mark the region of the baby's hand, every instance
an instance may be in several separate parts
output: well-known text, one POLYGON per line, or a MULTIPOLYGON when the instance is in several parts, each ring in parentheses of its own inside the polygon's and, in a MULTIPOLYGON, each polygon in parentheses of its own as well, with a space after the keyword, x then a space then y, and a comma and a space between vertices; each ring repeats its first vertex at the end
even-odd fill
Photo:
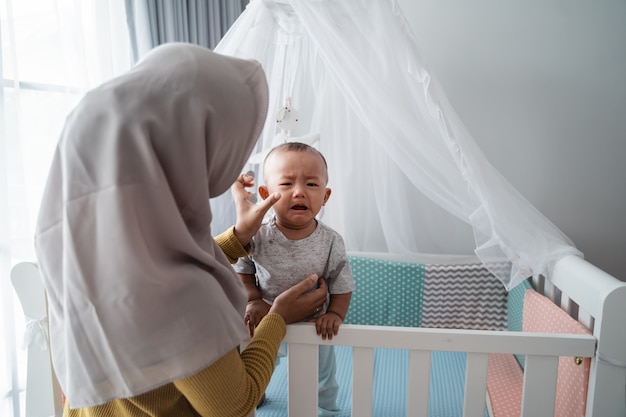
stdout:
POLYGON ((248 326, 249 332, 250 337, 253 337, 255 328, 259 324, 262 319, 268 312, 270 308, 270 305, 260 299, 249 301, 246 307, 246 311, 244 317, 244 323, 248 326))
POLYGON ((331 312, 327 312, 319 317, 315 320, 316 324, 316 330, 318 335, 321 335, 323 340, 327 339, 332 340, 333 336, 338 334, 339 328, 343 321, 341 317, 337 313, 331 312))

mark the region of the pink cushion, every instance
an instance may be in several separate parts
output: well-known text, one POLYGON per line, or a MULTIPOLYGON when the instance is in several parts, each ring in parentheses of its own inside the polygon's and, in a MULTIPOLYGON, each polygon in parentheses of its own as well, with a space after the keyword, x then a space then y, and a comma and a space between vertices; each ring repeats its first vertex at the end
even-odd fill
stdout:
MULTIPOLYGON (((583 416, 585 413, 590 364, 590 358, 586 358, 578 365, 575 357, 560 357, 558 365, 556 398, 555 407, 555 416, 560 417, 583 416)), ((530 290, 525 293, 522 331, 567 334, 591 334, 590 330, 571 317, 548 298, 534 291, 530 290)))
MULTIPOLYGON (((523 383, 523 371, 513 356, 508 354, 489 354, 489 362, 487 388, 493 412, 494 417, 519 416, 521 412, 521 403, 523 383)), ((557 376, 557 384, 554 417, 561 417, 584 416, 586 405, 587 388, 589 376, 590 358, 586 358, 577 365, 575 357, 559 357, 557 376)), ((522 330, 526 332, 554 333, 563 334, 592 334, 587 328, 572 318, 568 314, 546 297, 533 290, 527 290, 524 297, 522 325, 522 330)))
POLYGON ((509 354, 495 354, 493 353, 489 355, 488 369, 487 388, 493 414, 495 417, 510 416, 519 416, 521 413, 521 402, 523 387, 523 372, 519 364, 513 355, 509 354))

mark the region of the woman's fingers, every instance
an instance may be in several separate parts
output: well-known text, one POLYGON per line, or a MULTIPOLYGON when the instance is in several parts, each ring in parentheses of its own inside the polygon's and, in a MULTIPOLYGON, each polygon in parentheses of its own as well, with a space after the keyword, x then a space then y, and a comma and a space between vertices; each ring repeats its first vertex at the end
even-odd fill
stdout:
POLYGON ((315 312, 317 308, 325 302, 327 294, 327 286, 324 279, 318 279, 316 275, 311 275, 292 287, 280 294, 275 300, 270 311, 281 315, 288 324, 295 322, 302 321, 311 317, 315 312), (319 287, 312 291, 310 290, 317 283, 319 287))

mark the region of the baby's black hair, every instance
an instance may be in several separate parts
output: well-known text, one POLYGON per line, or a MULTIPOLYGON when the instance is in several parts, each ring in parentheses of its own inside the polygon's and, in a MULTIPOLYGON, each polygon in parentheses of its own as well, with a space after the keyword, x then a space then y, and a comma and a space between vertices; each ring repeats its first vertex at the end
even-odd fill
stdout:
POLYGON ((325 166, 326 170, 329 169, 325 158, 321 152, 315 148, 307 144, 300 142, 286 142, 276 146, 269 151, 265 158, 265 162, 268 158, 274 151, 283 150, 287 151, 308 152, 312 152, 320 156, 325 166))

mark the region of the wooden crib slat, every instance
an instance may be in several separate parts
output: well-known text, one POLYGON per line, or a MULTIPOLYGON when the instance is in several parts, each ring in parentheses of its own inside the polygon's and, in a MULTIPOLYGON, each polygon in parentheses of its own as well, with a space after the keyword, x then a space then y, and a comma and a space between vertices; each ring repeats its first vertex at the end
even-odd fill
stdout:
POLYGON ((572 316, 572 301, 568 295, 566 294, 562 294, 560 306, 568 315, 572 316))
POLYGON ((352 412, 353 417, 371 417, 373 412, 372 397, 372 392, 374 372, 374 348, 353 347, 353 362, 352 366, 353 372, 352 412))
POLYGON ((581 308, 579 308, 578 313, 578 321, 588 328, 593 330, 594 326, 594 319, 585 309, 581 308))
POLYGON ((486 387, 487 381, 488 357, 488 353, 475 353, 469 352, 467 356, 464 402, 464 406, 463 417, 483 417, 485 412, 486 387))
POLYGON ((288 401, 288 415, 294 417, 306 415, 317 416, 318 398, 318 346, 311 344, 303 344, 291 342, 288 346, 288 362, 299 364, 296 366, 288 366, 288 388, 289 392, 288 401), (291 393, 298 391, 298 396, 292 397, 291 393))
POLYGON ((431 351, 420 351, 410 350, 409 363, 407 406, 407 416, 413 417, 428 417, 428 409, 430 382, 431 356, 431 351))
POLYGON ((555 407, 556 389, 558 362, 558 356, 527 355, 525 362, 521 417, 553 416, 555 407))

